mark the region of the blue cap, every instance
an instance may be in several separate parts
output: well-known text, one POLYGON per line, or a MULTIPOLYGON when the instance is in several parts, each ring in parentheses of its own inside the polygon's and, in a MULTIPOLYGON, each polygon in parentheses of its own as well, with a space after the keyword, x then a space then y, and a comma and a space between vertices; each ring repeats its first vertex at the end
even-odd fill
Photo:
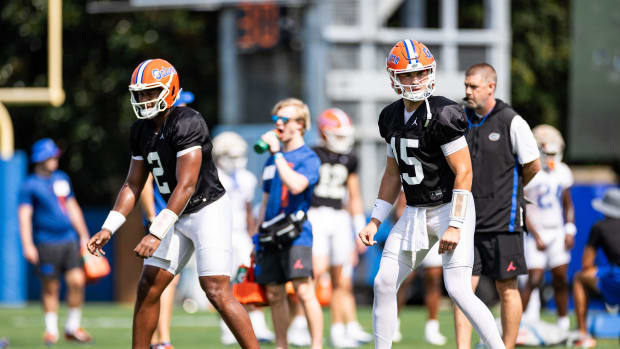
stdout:
POLYGON ((188 91, 181 91, 178 99, 174 105, 174 106, 178 106, 182 104, 189 104, 193 102, 194 100, 194 95, 192 92, 188 91))
POLYGON ((61 151, 56 145, 52 139, 48 138, 44 138, 35 142, 32 147, 31 152, 31 163, 37 163, 42 162, 50 158, 60 156, 61 151))

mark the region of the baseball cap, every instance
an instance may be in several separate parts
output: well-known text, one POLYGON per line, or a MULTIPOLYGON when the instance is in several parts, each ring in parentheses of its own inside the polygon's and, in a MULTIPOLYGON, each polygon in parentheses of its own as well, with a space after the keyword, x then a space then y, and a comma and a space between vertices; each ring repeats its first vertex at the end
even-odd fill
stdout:
POLYGON ((31 163, 38 163, 46 160, 50 158, 60 156, 61 151, 56 145, 52 139, 48 138, 44 138, 37 141, 32 145, 31 154, 31 163))

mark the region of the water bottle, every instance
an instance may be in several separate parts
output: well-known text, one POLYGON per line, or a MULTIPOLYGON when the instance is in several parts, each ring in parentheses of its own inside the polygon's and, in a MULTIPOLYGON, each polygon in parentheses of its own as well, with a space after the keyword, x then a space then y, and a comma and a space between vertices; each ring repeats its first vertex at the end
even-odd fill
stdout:
MULTIPOLYGON (((264 141, 260 138, 254 143, 253 147, 254 151, 259 154, 261 154, 269 150, 269 145, 264 141)), ((276 134, 276 136, 279 136, 279 130, 275 129, 268 132, 272 132, 276 134)))

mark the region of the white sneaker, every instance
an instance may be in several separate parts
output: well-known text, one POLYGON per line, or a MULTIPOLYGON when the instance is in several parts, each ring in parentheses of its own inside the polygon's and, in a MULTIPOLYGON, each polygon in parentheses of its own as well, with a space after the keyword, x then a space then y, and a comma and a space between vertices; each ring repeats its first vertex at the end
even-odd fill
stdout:
POLYGON ((287 340, 290 345, 300 347, 306 346, 310 346, 311 342, 311 337, 309 331, 306 329, 301 329, 289 328, 287 335, 287 340))
POLYGON ((346 324, 346 332, 347 336, 361 343, 368 343, 372 342, 373 338, 371 334, 364 331, 361 325, 358 321, 354 321, 346 324))
POLYGON ((220 339, 222 344, 225 345, 232 345, 237 344, 237 341, 230 329, 228 327, 223 320, 220 320, 220 325, 221 335, 220 339))
POLYGON ((430 333, 425 333, 425 339, 428 343, 439 346, 445 345, 447 341, 447 338, 440 333, 438 332, 428 332, 430 333))
POLYGON ((402 334, 400 330, 400 319, 397 319, 397 325, 393 335, 392 342, 394 343, 398 343, 402 341, 402 334))
POLYGON ((249 315, 254 331, 259 342, 265 343, 268 342, 274 342, 275 336, 273 332, 268 329, 263 312, 258 310, 250 311, 249 315))
POLYGON ((275 334, 265 327, 264 329, 258 330, 255 329, 255 333, 258 341, 262 343, 271 343, 275 341, 275 334))
POLYGON ((441 334, 439 330, 439 322, 436 320, 430 320, 426 322, 425 329, 425 339, 428 343, 439 346, 445 345, 447 341, 446 337, 441 334))
POLYGON ((360 346, 360 344, 355 339, 345 336, 334 336, 333 333, 330 337, 331 346, 335 348, 356 348, 360 346))

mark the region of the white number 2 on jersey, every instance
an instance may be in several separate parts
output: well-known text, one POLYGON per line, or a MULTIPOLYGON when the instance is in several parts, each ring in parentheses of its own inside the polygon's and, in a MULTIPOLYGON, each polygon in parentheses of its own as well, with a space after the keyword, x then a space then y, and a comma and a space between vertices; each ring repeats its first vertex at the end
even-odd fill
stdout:
POLYGON ((156 166, 154 165, 152 172, 155 181, 161 194, 170 194, 170 190, 167 182, 160 182, 159 177, 163 176, 164 172, 160 160, 159 156, 157 152, 150 152, 147 157, 148 163, 152 165, 156 162, 156 166))
POLYGON ((348 169, 342 164, 336 163, 338 164, 323 163, 319 169, 320 175, 320 179, 318 184, 315 189, 315 196, 334 199, 344 199, 346 192, 345 183, 348 176, 348 169))
POLYGON ((416 185, 421 183, 424 178, 422 163, 416 158, 412 156, 408 156, 407 152, 407 148, 418 148, 420 142, 416 139, 412 139, 400 138, 400 154, 397 153, 396 148, 396 138, 392 136, 390 144, 395 158, 399 157, 405 164, 414 167, 415 175, 416 176, 412 177, 406 172, 401 174, 401 179, 409 185, 416 185))

